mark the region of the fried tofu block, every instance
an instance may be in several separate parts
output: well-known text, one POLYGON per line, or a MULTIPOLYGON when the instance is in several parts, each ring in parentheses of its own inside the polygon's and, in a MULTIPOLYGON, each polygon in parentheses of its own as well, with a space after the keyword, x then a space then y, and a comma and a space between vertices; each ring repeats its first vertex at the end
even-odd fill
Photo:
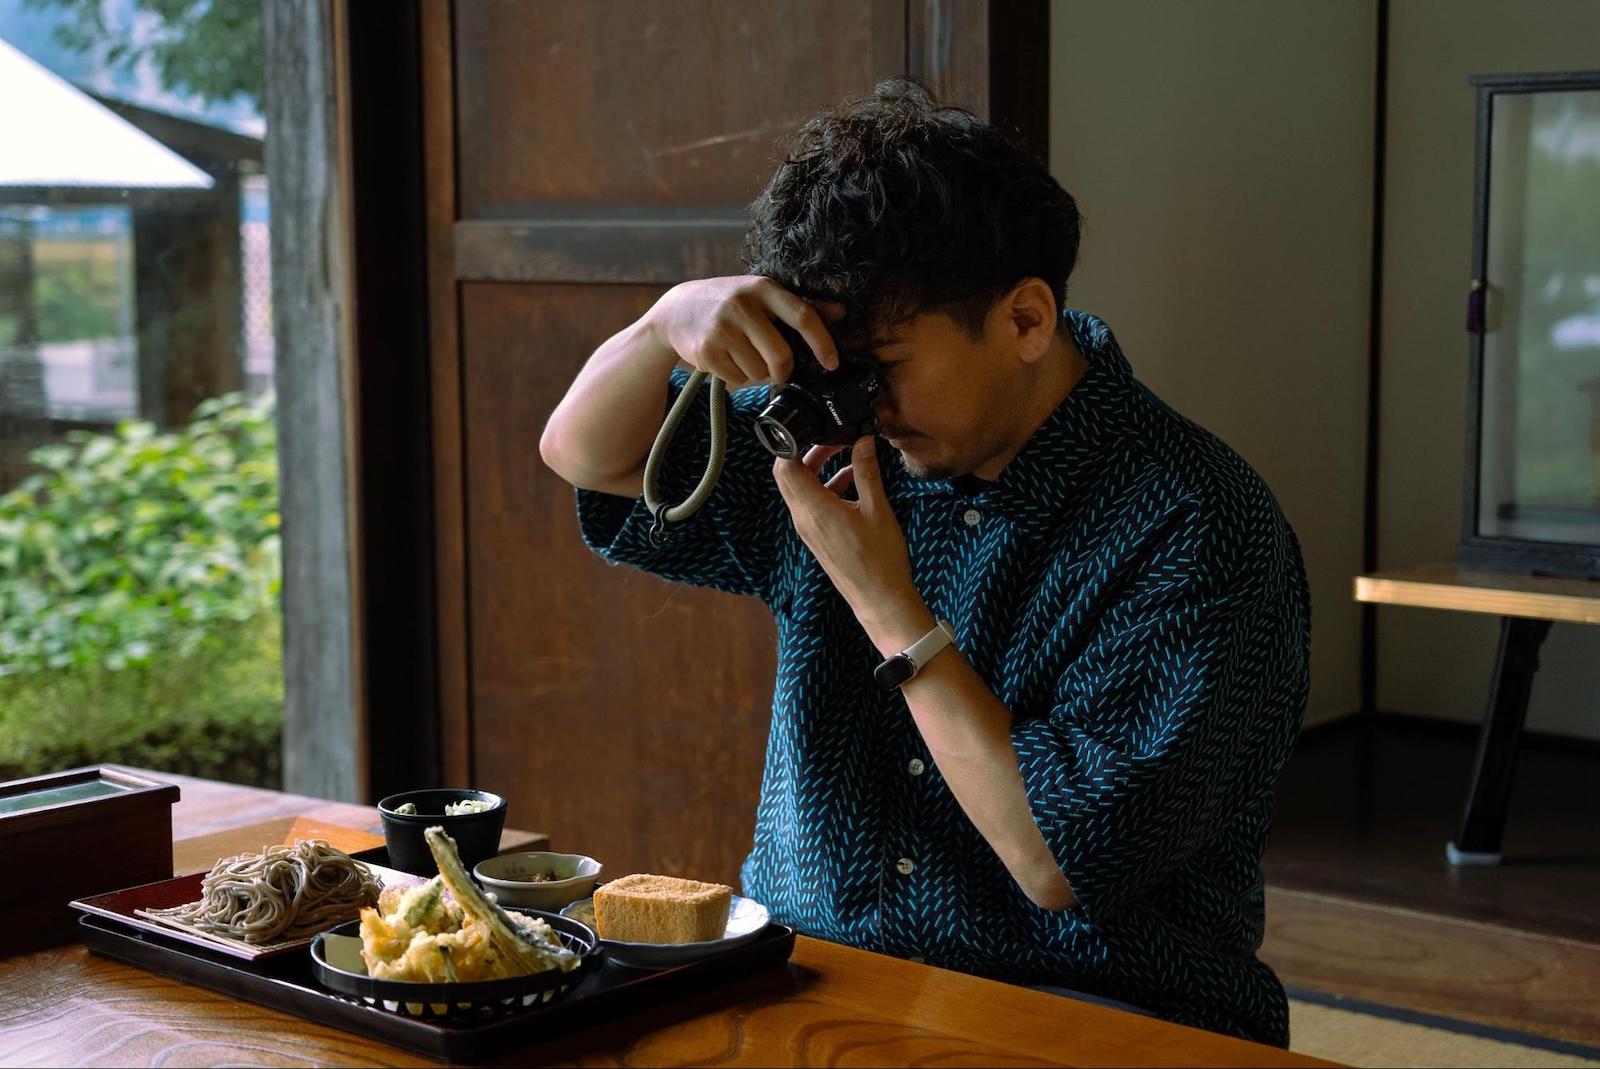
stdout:
POLYGON ((602 938, 626 942, 671 944, 707 941, 722 938, 727 926, 732 889, 725 885, 651 874, 633 874, 604 885, 596 890, 593 901, 597 930, 602 938))

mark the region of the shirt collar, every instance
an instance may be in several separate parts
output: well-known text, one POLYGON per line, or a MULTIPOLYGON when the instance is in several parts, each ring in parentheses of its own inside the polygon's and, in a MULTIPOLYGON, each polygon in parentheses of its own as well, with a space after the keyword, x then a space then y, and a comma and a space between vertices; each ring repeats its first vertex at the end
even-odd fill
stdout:
POLYGON ((1128 361, 1105 322, 1087 313, 1067 310, 1062 314, 1088 366, 1085 373, 993 482, 973 494, 970 480, 916 479, 908 475, 893 449, 891 498, 902 495, 920 498, 943 497, 981 509, 992 510, 1024 524, 1053 522, 1063 504, 1075 497, 1104 456, 1108 444, 1128 431, 1128 403, 1137 386, 1128 361))

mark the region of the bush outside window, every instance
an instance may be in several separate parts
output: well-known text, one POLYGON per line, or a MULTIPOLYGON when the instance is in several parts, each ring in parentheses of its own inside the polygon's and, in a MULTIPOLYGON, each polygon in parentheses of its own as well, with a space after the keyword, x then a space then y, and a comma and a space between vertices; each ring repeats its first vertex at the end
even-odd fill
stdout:
POLYGON ((0 88, 0 127, 10 148, 0 163, 0 780, 106 761, 272 786, 281 784, 282 677, 278 489, 270 319, 267 190, 261 167, 259 0, 26 0, 0 8, 0 88))

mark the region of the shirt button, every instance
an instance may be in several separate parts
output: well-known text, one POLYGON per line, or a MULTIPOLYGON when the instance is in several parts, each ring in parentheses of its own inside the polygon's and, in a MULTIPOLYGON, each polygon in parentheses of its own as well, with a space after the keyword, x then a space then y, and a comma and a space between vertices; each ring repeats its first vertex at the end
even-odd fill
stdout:
POLYGON ((907 959, 913 963, 921 964, 925 963, 925 958, 918 956, 912 956, 907 959))
POLYGON ((919 758, 913 758, 909 761, 908 768, 910 775, 915 776, 921 775, 925 769, 924 763, 919 758))
POLYGON ((980 512, 976 509, 969 508, 963 512, 962 517, 963 521, 969 526, 975 526, 981 521, 982 517, 980 512))
POLYGON ((896 866, 898 872, 903 875, 910 875, 914 870, 915 866, 912 860, 908 858, 902 858, 897 861, 896 866))

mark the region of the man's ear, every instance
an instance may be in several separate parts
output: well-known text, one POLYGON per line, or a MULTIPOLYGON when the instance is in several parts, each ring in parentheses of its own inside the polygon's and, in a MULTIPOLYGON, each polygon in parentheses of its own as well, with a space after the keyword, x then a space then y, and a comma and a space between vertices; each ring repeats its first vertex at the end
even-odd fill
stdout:
POLYGON ((1050 287, 1038 277, 1029 277, 1018 283, 1002 301, 1008 317, 1008 332, 1015 341, 1018 356, 1024 363, 1033 363, 1043 358, 1048 351, 1056 332, 1057 314, 1055 297, 1050 287))

